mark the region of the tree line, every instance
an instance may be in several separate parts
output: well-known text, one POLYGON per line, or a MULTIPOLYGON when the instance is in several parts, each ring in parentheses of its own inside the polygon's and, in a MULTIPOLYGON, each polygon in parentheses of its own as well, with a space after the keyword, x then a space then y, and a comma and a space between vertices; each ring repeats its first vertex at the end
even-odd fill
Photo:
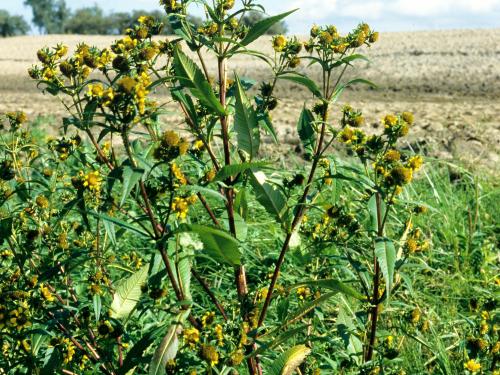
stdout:
MULTIPOLYGON (((165 13, 159 10, 152 11, 134 10, 130 12, 118 12, 106 13, 97 5, 86 7, 72 11, 67 5, 65 0, 25 0, 24 4, 32 8, 32 25, 42 34, 84 34, 117 35, 123 34, 126 29, 131 27, 140 15, 148 15, 160 20, 165 24, 163 34, 171 34, 172 30, 165 13)), ((7 10, 0 10, 0 36, 5 37, 23 35, 27 34, 32 28, 22 16, 12 15, 7 10)), ((246 25, 251 26, 265 17, 257 12, 246 15, 243 21, 246 25)), ((277 24, 268 31, 269 34, 279 34, 288 32, 286 23, 282 22, 277 24)), ((190 16, 190 21, 196 25, 201 25, 203 21, 200 17, 190 16)))

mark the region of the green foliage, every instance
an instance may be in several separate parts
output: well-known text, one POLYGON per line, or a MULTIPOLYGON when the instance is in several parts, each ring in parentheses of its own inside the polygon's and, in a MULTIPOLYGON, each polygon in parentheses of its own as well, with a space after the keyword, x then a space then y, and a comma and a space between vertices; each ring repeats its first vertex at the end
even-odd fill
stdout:
POLYGON ((25 0, 24 4, 32 8, 33 17, 32 21, 34 25, 38 27, 39 31, 49 34, 60 34, 65 33, 66 23, 70 15, 70 11, 64 0, 25 0))
MULTIPOLYGON (((251 28, 260 22, 262 22, 267 17, 258 11, 252 11, 243 17, 243 24, 248 27, 251 28)), ((264 33, 270 35, 285 34, 288 32, 288 28, 286 24, 282 19, 284 18, 282 17, 279 19, 264 31, 264 33)))
POLYGON ((0 10, 0 37, 7 37, 12 36, 25 35, 31 29, 23 17, 10 15, 8 11, 4 10, 0 10))
POLYGON ((407 112, 385 115, 378 133, 365 132, 362 112, 348 105, 338 106, 340 95, 348 85, 370 83, 362 79, 347 81, 343 72, 362 58, 357 48, 375 43, 379 35, 364 23, 342 36, 333 25, 312 28, 308 42, 279 35, 272 38, 273 56, 246 49, 246 45, 285 17, 286 13, 246 28, 241 15, 262 9, 252 1, 242 1, 243 11, 233 11, 234 1, 224 0, 206 4, 206 19, 199 28, 187 21, 188 2, 161 1, 177 39, 157 39, 162 22, 142 15, 125 36, 103 49, 81 43, 70 56, 64 44, 38 50, 39 64, 28 72, 40 88, 61 99, 66 111, 60 136, 46 140, 38 128, 32 133, 24 112, 2 113, 0 139, 0 278, 0 369, 13 373, 193 374, 324 373, 459 373, 498 368, 498 224, 498 186, 481 181, 460 170, 450 174, 437 160, 424 167, 422 157, 405 148, 403 141, 413 126, 413 115, 407 112), (271 115, 279 103, 274 90, 284 77, 314 94, 305 104, 296 129, 308 156, 297 165, 280 165, 272 154, 264 154, 258 143, 263 133, 275 134, 271 115), (234 55, 258 56, 269 64, 271 79, 253 91, 254 81, 237 75, 230 81, 234 55), (178 115, 177 130, 161 118, 166 105, 178 115), (320 82, 299 66, 306 61, 322 70, 320 82), (210 76, 208 59, 217 63, 216 79, 210 76), (161 88, 172 97, 165 100, 152 94, 161 88), (331 149, 342 149, 351 157, 341 158, 331 149))

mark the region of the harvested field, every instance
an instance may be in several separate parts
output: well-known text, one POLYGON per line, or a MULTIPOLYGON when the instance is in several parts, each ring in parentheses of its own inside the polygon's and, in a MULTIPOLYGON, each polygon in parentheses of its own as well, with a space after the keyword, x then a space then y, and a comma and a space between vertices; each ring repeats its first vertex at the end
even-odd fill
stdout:
MULTIPOLYGON (((363 109, 369 127, 377 127, 385 112, 409 110, 415 113, 416 123, 410 142, 413 147, 423 146, 429 155, 462 162, 495 171, 500 160, 500 64, 500 29, 488 30, 464 30, 402 33, 383 33, 376 48, 364 51, 371 58, 371 63, 360 62, 352 75, 369 79, 378 84, 379 90, 370 90, 360 86, 346 92, 339 104, 348 103, 357 108, 363 109)), ((0 111, 19 109, 26 111, 30 117, 53 115, 58 119, 65 113, 55 97, 40 94, 32 81, 27 77, 26 70, 36 62, 36 51, 44 45, 52 46, 62 41, 74 48, 80 40, 99 47, 108 46, 115 38, 99 36, 55 35, 7 38, 0 40, 0 111)), ((281 99, 280 105, 273 115, 275 124, 282 142, 281 150, 285 156, 295 151, 295 121, 304 102, 309 99, 301 88, 283 83, 278 89, 278 95, 281 99)), ((240 75, 259 81, 268 79, 270 73, 266 65, 256 59, 252 61, 236 57, 233 65, 240 75)), ((272 54, 268 38, 256 42, 272 54)), ((165 119, 175 127, 179 123, 180 117, 175 116, 165 119)))

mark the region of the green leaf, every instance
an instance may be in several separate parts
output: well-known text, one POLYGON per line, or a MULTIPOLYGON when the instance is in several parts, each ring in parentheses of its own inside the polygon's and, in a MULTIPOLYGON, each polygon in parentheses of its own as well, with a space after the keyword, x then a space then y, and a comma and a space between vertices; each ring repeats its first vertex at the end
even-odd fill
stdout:
POLYGON ((295 72, 290 72, 279 75, 278 78, 288 80, 304 86, 310 90, 312 94, 321 99, 323 97, 321 92, 319 88, 315 82, 306 76, 295 72))
POLYGON ((372 82, 368 80, 364 79, 357 78, 349 81, 348 82, 337 87, 332 96, 330 100, 332 103, 336 102, 344 90, 348 87, 355 84, 362 83, 368 85, 373 88, 377 88, 377 86, 372 82))
POLYGON ((239 148, 249 154, 251 160, 258 152, 260 143, 260 135, 257 115, 255 110, 248 99, 238 76, 236 74, 236 84, 235 107, 234 127, 237 134, 238 146, 239 148))
POLYGON ((307 356, 311 353, 311 349, 303 345, 298 345, 291 348, 285 352, 280 355, 271 365, 267 373, 270 375, 292 375, 297 368, 304 362, 307 356))
POLYGON ((282 192, 267 182, 265 174, 261 172, 253 173, 252 172, 250 181, 255 193, 257 201, 282 224, 285 220, 287 211, 287 204, 286 199, 282 192))
POLYGON ((120 208, 124 203, 131 191, 134 187, 141 179, 144 173, 144 170, 139 168, 134 168, 130 166, 125 166, 123 170, 123 189, 121 198, 120 203, 120 208))
POLYGON ((241 42, 241 45, 246 46, 256 40, 261 36, 265 34, 273 25, 279 22, 288 16, 293 13, 299 9, 297 9, 287 12, 274 16, 264 19, 256 23, 249 31, 245 37, 241 42))
MULTIPOLYGON (((370 216, 370 230, 376 233, 378 232, 378 228, 379 226, 377 210, 376 194, 373 194, 369 200, 368 203, 368 208, 370 216)), ((385 202, 381 199, 380 200, 381 207, 381 211, 380 216, 382 221, 384 217, 386 210, 386 206, 385 202)))
POLYGON ((181 328, 179 324, 173 324, 169 329, 167 333, 163 339, 160 345, 155 352, 151 361, 149 369, 149 375, 166 375, 166 366, 168 361, 175 359, 179 346, 179 340, 178 336, 181 328))
MULTIPOLYGON (((245 241, 247 237, 248 231, 248 227, 245 221, 238 213, 234 212, 234 220, 236 232, 236 238, 240 241, 245 241)), ((224 223, 224 228, 229 232, 230 228, 227 211, 222 216, 224 223)))
POLYGON ((154 327, 150 329, 145 333, 141 337, 128 351, 123 363, 122 367, 118 369, 118 374, 123 375, 127 374, 141 364, 145 364, 148 359, 144 358, 148 348, 150 347, 157 337, 160 337, 165 334, 165 326, 159 327, 154 327))
POLYGON ((248 216, 248 201, 247 197, 246 188, 243 187, 237 194, 235 198, 234 204, 234 208, 244 220, 246 220, 248 216))
POLYGON ((353 356, 354 360, 359 363, 359 355, 363 350, 363 345, 360 339, 355 335, 358 330, 355 324, 356 315, 351 306, 347 301, 342 298, 342 300, 340 304, 336 322, 336 325, 340 335, 349 354, 353 356))
POLYGON ((191 300, 191 293, 190 289, 191 281, 191 256, 185 255, 180 258, 176 265, 177 269, 177 280, 180 287, 186 299, 191 300))
POLYGON ((248 162, 237 164, 233 164, 224 166, 220 169, 215 178, 214 181, 225 181, 227 178, 237 176, 235 175, 241 174, 251 169, 255 169, 262 168, 269 165, 269 162, 259 161, 261 162, 248 162))
POLYGON ((211 258, 218 262, 227 264, 233 266, 237 266, 241 264, 241 254, 239 250, 239 242, 234 237, 223 231, 212 227, 194 224, 185 224, 180 227, 178 232, 192 232, 198 234, 204 246, 204 249, 211 258))
POLYGON ((312 112, 304 107, 302 111, 297 125, 299 138, 301 139, 303 145, 305 150, 308 155, 313 155, 316 145, 316 141, 317 135, 312 125, 314 121, 314 116, 312 112))
POLYGON ((175 73, 181 84, 190 89, 191 93, 197 98, 206 106, 220 115, 225 115, 225 110, 215 95, 211 86, 198 66, 185 54, 177 47, 174 51, 174 60, 173 64, 175 73))
POLYGON ((314 309, 327 301, 339 292, 335 291, 324 294, 318 298, 313 301, 304 304, 290 316, 284 326, 285 327, 295 323, 301 320, 305 315, 314 310, 314 309))
POLYGON ((94 211, 88 211, 89 214, 97 218, 100 218, 106 221, 108 221, 117 225, 125 229, 127 229, 131 231, 144 237, 150 238, 151 236, 149 233, 128 223, 124 221, 108 215, 102 213, 98 213, 94 211))
POLYGON ((324 279, 322 280, 314 280, 306 281, 295 284, 289 289, 293 289, 292 290, 305 285, 315 287, 323 288, 342 293, 345 295, 350 296, 359 300, 366 300, 366 297, 354 289, 338 280, 332 279, 324 279))
POLYGON ((119 319, 128 317, 130 313, 134 310, 141 296, 142 292, 141 287, 147 279, 148 271, 148 266, 144 266, 138 271, 119 285, 116 289, 111 306, 110 316, 113 318, 119 319))
POLYGON ((363 60, 369 62, 370 60, 365 56, 361 54, 352 54, 341 59, 332 64, 331 67, 334 68, 340 66, 344 64, 349 64, 353 61, 358 60, 363 60))
POLYGON ((115 246, 117 245, 115 227, 114 229, 114 225, 112 222, 105 220, 103 220, 103 225, 105 229, 105 231, 112 244, 115 246))
POLYGON ((93 297, 93 305, 96 322, 98 322, 100 318, 102 307, 102 302, 99 294, 95 294, 93 297))
POLYGON ((394 245, 392 241, 388 239, 384 238, 377 238, 375 241, 375 254, 383 274, 385 280, 386 286, 387 296, 389 297, 393 282, 394 277, 394 273, 396 261, 396 253, 394 245))

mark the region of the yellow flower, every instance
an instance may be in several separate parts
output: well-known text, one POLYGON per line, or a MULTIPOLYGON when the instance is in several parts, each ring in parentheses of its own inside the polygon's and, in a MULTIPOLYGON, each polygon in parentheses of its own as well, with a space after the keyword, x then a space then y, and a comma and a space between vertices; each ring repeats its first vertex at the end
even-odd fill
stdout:
POLYGON ((224 344, 224 340, 223 329, 221 325, 219 324, 217 324, 214 329, 218 343, 218 346, 223 346, 224 344))
POLYGON ((305 300, 309 295, 310 297, 311 292, 309 288, 305 287, 299 287, 296 292, 300 300, 305 300))
POLYGON ((200 339, 200 335, 199 330, 193 327, 194 328, 188 328, 183 331, 183 336, 184 342, 190 346, 192 349, 198 343, 200 339))
POLYGON ((28 307, 27 304, 23 303, 19 307, 13 310, 9 313, 8 324, 18 330, 21 330, 26 327, 31 326, 31 322, 29 321, 28 310, 27 312, 28 307))
POLYGON ((180 168, 174 163, 172 163, 171 166, 171 171, 174 177, 178 180, 181 185, 185 185, 187 184, 187 180, 180 168))
POLYGON ((393 169, 392 169, 390 173, 390 177, 394 182, 397 185, 403 185, 407 184, 411 182, 413 178, 413 173, 412 169, 400 166, 393 169))
POLYGON ((63 360, 65 364, 67 364, 71 362, 75 353, 75 348, 74 344, 68 339, 66 338, 63 340, 64 346, 62 350, 63 354, 63 360))
POLYGON ((417 324, 420 320, 421 316, 420 310, 417 308, 418 309, 414 309, 411 314, 411 321, 413 324, 417 324))
POLYGON ((423 163, 423 159, 421 156, 417 155, 409 159, 408 164, 407 162, 408 167, 415 171, 419 170, 422 167, 423 163))
POLYGON ((394 115, 389 114, 385 116, 383 120, 383 123, 387 129, 388 128, 395 126, 398 122, 398 118, 394 115))
POLYGON ((67 54, 68 50, 68 47, 62 44, 57 46, 55 53, 58 58, 62 58, 63 57, 67 54))
POLYGON ((84 187, 91 191, 95 192, 99 192, 101 188, 101 185, 103 180, 98 171, 89 172, 88 174, 84 174, 81 170, 80 173, 80 178, 82 182, 84 187))
POLYGON ((474 359, 471 359, 465 363, 464 364, 464 368, 469 371, 473 373, 473 374, 477 372, 481 369, 481 364, 479 363, 474 359))
POLYGON ((392 149, 386 152, 384 156, 384 160, 388 162, 396 162, 400 160, 401 156, 400 152, 396 150, 392 149))
POLYGON ((120 89, 124 92, 128 94, 131 94, 134 90, 137 84, 137 81, 131 77, 127 76, 118 81, 118 85, 120 89))
POLYGON ((179 197, 175 197, 172 203, 172 204, 171 208, 174 213, 176 213, 177 218, 181 219, 185 219, 187 217, 189 210, 189 205, 186 199, 179 197))
POLYGON ((54 301, 54 297, 48 287, 45 287, 42 283, 40 286, 40 292, 45 300, 49 301, 50 302, 54 301))
POLYGON ((410 125, 412 125, 414 121, 414 117, 413 113, 409 112, 403 112, 401 116, 404 121, 410 125))
POLYGON ((264 287, 265 288, 261 288, 258 293, 258 301, 260 302, 264 302, 266 300, 268 293, 268 288, 264 287))
POLYGON ((481 335, 485 335, 489 332, 490 328, 490 327, 487 321, 485 320, 484 319, 481 323, 480 327, 480 331, 481 335))
POLYGON ((283 35, 278 35, 273 38, 273 47, 276 52, 279 52, 283 51, 287 44, 287 40, 285 36, 283 35))
POLYGON ((143 15, 138 18, 138 23, 143 24, 148 26, 154 23, 154 18, 150 16, 143 15))
POLYGON ((87 95, 92 98, 99 98, 103 97, 104 93, 104 89, 102 84, 98 83, 99 84, 89 84, 88 86, 88 90, 87 95))
POLYGON ((205 328, 213 323, 213 322, 215 318, 215 313, 213 312, 206 312, 202 317, 202 324, 203 328, 205 328))
POLYGON ((201 354, 202 358, 208 362, 211 367, 212 367, 219 363, 219 355, 215 347, 211 345, 203 345, 202 348, 201 354))

